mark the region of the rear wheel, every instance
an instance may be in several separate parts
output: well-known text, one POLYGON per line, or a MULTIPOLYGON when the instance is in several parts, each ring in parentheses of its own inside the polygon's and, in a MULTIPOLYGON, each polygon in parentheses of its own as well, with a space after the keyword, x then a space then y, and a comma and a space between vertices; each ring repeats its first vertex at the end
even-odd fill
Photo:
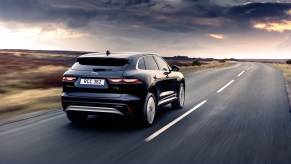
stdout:
POLYGON ((177 99, 171 103, 171 105, 173 109, 179 109, 183 108, 185 100, 185 88, 183 83, 181 83, 179 89, 177 93, 177 99))
POLYGON ((68 119, 74 123, 80 123, 86 121, 86 120, 88 116, 89 115, 79 112, 66 112, 67 116, 68 119))
POLYGON ((140 120, 141 124, 147 127, 152 125, 154 121, 156 115, 156 111, 157 107, 155 96, 151 93, 149 92, 146 97, 145 102, 143 106, 143 107, 140 120))

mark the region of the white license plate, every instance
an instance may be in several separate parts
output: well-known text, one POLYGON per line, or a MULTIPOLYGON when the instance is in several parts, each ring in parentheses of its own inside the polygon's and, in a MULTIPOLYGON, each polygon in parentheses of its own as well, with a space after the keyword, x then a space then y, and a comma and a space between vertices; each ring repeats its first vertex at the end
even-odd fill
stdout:
POLYGON ((104 85, 105 81, 106 80, 100 79, 81 79, 80 85, 81 84, 96 85, 104 85))

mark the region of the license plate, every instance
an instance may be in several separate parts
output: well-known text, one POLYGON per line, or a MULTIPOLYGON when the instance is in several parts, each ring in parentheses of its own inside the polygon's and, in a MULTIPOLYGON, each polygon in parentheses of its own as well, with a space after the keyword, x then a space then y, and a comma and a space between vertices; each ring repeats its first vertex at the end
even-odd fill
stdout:
POLYGON ((95 85, 104 85, 105 81, 106 80, 100 79, 81 79, 81 80, 80 84, 95 85))

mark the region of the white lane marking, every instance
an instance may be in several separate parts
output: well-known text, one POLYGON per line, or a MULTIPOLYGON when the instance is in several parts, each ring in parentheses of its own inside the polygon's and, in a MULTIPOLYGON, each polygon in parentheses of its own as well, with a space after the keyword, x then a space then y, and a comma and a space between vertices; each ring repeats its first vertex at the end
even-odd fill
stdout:
POLYGON ((220 89, 216 92, 219 93, 227 87, 232 83, 235 81, 233 80, 232 80, 220 89))
POLYGON ((194 107, 190 110, 185 113, 174 120, 162 128, 151 135, 144 140, 145 142, 149 142, 150 141, 165 131, 178 122, 188 115, 192 112, 197 109, 201 106, 207 102, 207 100, 204 100, 204 101, 194 107))
POLYGON ((241 73, 237 75, 239 77, 246 71, 242 71, 241 73))
POLYGON ((245 70, 247 70, 252 69, 254 65, 252 64, 253 65, 245 70))

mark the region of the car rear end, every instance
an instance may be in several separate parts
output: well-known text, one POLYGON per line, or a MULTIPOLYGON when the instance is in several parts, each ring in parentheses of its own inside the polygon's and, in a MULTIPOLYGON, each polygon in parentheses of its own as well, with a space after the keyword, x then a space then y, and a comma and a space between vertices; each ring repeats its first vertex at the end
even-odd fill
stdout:
POLYGON ((114 55, 107 56, 107 55, 90 54, 78 57, 76 62, 68 71, 64 73, 63 80, 63 84, 62 105, 65 112, 80 112, 88 114, 100 114, 105 113, 121 115, 135 115, 141 104, 141 98, 138 93, 134 94, 136 92, 130 92, 131 89, 143 89, 143 83, 138 79, 124 77, 124 74, 132 63, 133 61, 130 56, 114 55))

